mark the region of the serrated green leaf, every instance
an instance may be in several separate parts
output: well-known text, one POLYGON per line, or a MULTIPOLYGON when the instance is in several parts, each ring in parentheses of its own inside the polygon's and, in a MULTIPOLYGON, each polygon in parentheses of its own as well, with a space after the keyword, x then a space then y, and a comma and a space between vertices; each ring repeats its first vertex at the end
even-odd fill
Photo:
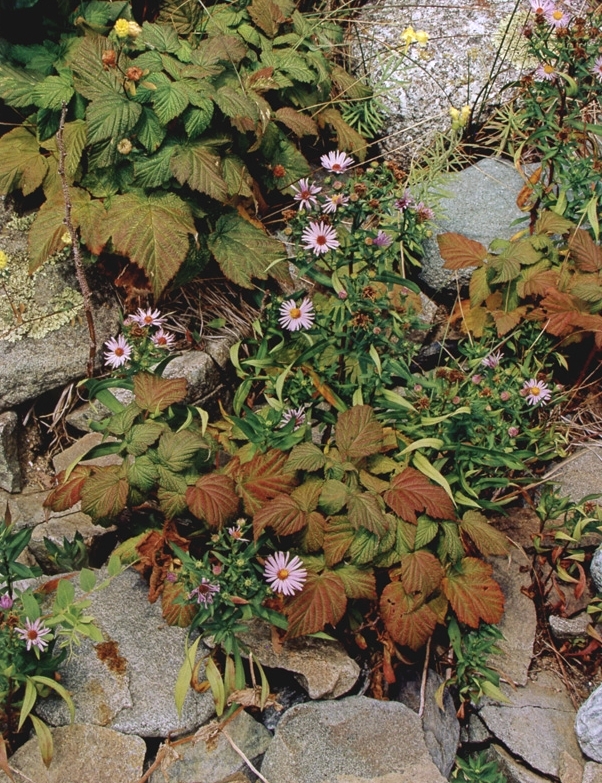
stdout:
POLYGON ((5 62, 0 63, 0 93, 4 102, 8 105, 17 108, 24 108, 32 105, 34 92, 41 81, 43 77, 34 71, 17 68, 5 62))
POLYGON ((155 485, 158 479, 158 472, 155 463, 151 460, 149 456, 145 455, 136 459, 128 468, 128 480, 130 485, 144 492, 149 492, 155 485))
POLYGON ((326 457, 320 448, 316 445, 312 443, 303 443, 293 447, 290 453, 286 465, 286 470, 293 472, 297 470, 312 471, 320 470, 326 463, 326 457))
POLYGON ((142 26, 142 30, 137 39, 137 43, 144 44, 152 50, 156 50, 162 53, 168 53, 177 54, 180 49, 181 45, 180 39, 176 30, 171 24, 159 24, 146 21, 142 26))
POLYGON ((123 93, 123 87, 120 80, 121 76, 117 69, 102 69, 102 54, 114 47, 107 37, 90 35, 83 37, 70 49, 66 64, 72 68, 75 88, 77 92, 90 101, 117 93, 123 93))
POLYGON ((214 102, 208 98, 197 100, 195 107, 189 107, 185 112, 183 118, 185 131, 190 139, 194 139, 202 134, 210 126, 214 111, 214 102))
POLYGON ((207 448, 206 442, 199 435, 187 430, 175 433, 171 432, 165 432, 161 437, 157 451, 157 455, 164 465, 170 470, 176 472, 184 470, 189 466, 191 462, 200 451, 206 452, 207 448))
POLYGON ((334 479, 329 479, 324 482, 321 491, 319 506, 328 514, 335 514, 345 506, 349 497, 349 491, 347 486, 341 481, 334 479))
POLYGON ((42 154, 35 134, 22 127, 18 127, 3 135, 0 139, 0 194, 7 194, 16 189, 20 189, 24 195, 30 194, 41 185, 48 171, 48 164, 42 154))
POLYGON ((161 83, 152 94, 152 103, 154 111, 162 124, 165 125, 183 112, 189 104, 189 93, 188 86, 183 82, 172 82, 167 80, 165 83, 161 83))
POLYGON ((175 146, 170 165, 172 173, 181 184, 187 184, 193 189, 206 194, 218 201, 224 202, 228 195, 228 186, 222 175, 220 158, 215 152, 214 147, 199 143, 175 146))
POLYGON ((416 549, 420 549, 424 547, 435 538, 439 530, 439 524, 424 515, 418 518, 415 539, 415 544, 416 549))
POLYGON ((252 189, 253 181, 245 165, 241 159, 233 155, 225 155, 222 159, 222 169, 223 177, 227 185, 228 193, 231 196, 237 196, 250 198, 254 195, 252 189))
POLYGON ((166 142, 155 154, 139 158, 134 162, 135 184, 140 187, 149 188, 154 188, 159 187, 167 183, 172 179, 171 160, 176 146, 175 143, 166 142))
POLYGON ((159 422, 151 421, 147 421, 143 424, 134 425, 128 434, 125 440, 127 452, 135 457, 140 456, 146 452, 149 446, 153 444, 160 436, 165 429, 165 425, 159 422))
POLYGON ((108 93, 92 101, 87 107, 86 116, 89 144, 109 139, 117 142, 127 136, 137 123, 142 113, 142 106, 128 99, 125 95, 117 93, 108 93))
POLYGON ((154 111, 147 106, 142 106, 141 114, 138 123, 133 133, 148 152, 153 153, 159 148, 165 137, 167 130, 154 111))
POLYGON ((349 556, 354 564, 361 565, 371 563, 379 551, 380 543, 380 537, 361 527, 354 537, 348 550, 349 556))
POLYGON ((63 103, 68 105, 74 93, 74 90, 71 77, 67 72, 63 72, 60 76, 48 76, 41 82, 35 86, 32 96, 33 102, 39 107, 44 109, 61 110, 63 103))
POLYGON ((120 466, 109 466, 96 469, 95 473, 86 480, 82 490, 82 510, 94 518, 113 518, 125 508, 129 486, 127 480, 123 474, 120 466))
POLYGON ((379 536, 383 535, 386 529, 386 521, 384 511, 384 504, 380 496, 370 492, 350 492, 347 499, 347 511, 348 519, 355 528, 363 527, 379 536))

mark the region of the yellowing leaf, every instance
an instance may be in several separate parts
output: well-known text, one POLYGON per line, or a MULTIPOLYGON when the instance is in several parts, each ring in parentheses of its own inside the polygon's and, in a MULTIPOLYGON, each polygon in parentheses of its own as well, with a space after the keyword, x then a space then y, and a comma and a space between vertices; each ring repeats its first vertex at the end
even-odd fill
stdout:
POLYGON ((276 119, 292 131, 298 137, 309 135, 317 136, 319 131, 315 121, 308 115, 300 112, 290 107, 284 107, 277 110, 274 115, 276 119))
POLYGON ((0 193, 7 194, 16 189, 20 189, 24 195, 30 194, 41 185, 48 170, 48 165, 45 158, 41 153, 35 133, 20 126, 8 132, 0 138, 0 193))
POLYGON ((490 565, 471 556, 463 559, 450 570, 442 582, 444 591, 455 613, 460 621, 473 628, 478 628, 480 621, 491 624, 497 624, 502 618, 504 607, 504 597, 500 587, 491 576, 493 570, 490 565))
POLYGON ((92 472, 92 468, 80 465, 77 465, 73 470, 67 480, 65 480, 66 471, 62 471, 58 476, 59 483, 46 497, 43 504, 45 508, 49 508, 56 512, 64 511, 71 508, 81 500, 81 493, 86 481, 92 472))
POLYGON ((286 464, 286 470, 293 472, 297 470, 312 471, 318 470, 326 464, 326 458, 321 449, 316 445, 312 443, 303 443, 294 447, 291 451, 286 464))
POLYGON ((294 596, 285 607, 285 611, 289 624, 287 639, 305 635, 323 630, 326 625, 336 625, 342 617, 345 611, 347 603, 343 581, 337 574, 331 571, 325 571, 321 574, 309 573, 306 581, 301 592, 294 596))
POLYGON ((142 409, 153 413, 164 410, 171 405, 184 400, 187 390, 187 381, 183 378, 166 379, 150 373, 139 373, 134 376, 134 392, 137 405, 142 409))
POLYGON ((343 461, 360 459, 377 453, 381 450, 383 442, 383 433, 382 426, 376 419, 372 408, 367 405, 355 406, 339 415, 335 430, 335 440, 343 461))
POLYGON ((189 250, 189 235, 196 232, 189 206, 181 199, 172 193, 154 194, 146 196, 130 193, 113 197, 108 217, 112 227, 112 240, 116 252, 126 256, 146 272, 155 294, 159 296, 171 279, 176 275, 189 250))
POLYGON ((369 492, 350 492, 347 499, 347 503, 348 519, 355 528, 363 527, 381 537, 386 530, 386 520, 382 500, 379 496, 369 492))
POLYGON ((323 544, 325 559, 328 566, 334 565, 342 560, 354 540, 355 530, 346 517, 340 516, 330 517, 328 521, 323 544))
POLYGON ((496 555, 505 555, 509 550, 509 546, 507 538, 502 533, 491 526, 487 521, 484 515, 477 511, 471 510, 465 512, 459 524, 461 530, 467 534, 472 540, 477 549, 485 556, 496 555))
POLYGON ((454 232, 447 232, 437 236, 437 240, 440 253, 445 262, 444 267, 447 269, 456 270, 473 267, 481 267, 487 255, 487 250, 481 243, 454 232))
POLYGON ((189 509, 200 519, 204 519, 211 527, 223 527, 226 521, 238 512, 239 504, 239 499, 234 490, 234 483, 230 477, 222 474, 211 473, 200 477, 193 486, 188 487, 186 494, 186 499, 189 509))
POLYGON ((471 277, 469 284, 470 301, 471 307, 476 307, 483 303, 491 293, 491 291, 487 279, 487 266, 482 266, 474 271, 471 277))
POLYGON ((536 221, 534 229, 535 234, 566 234, 574 225, 571 221, 552 211, 547 210, 543 212, 536 221))
POLYGON ((342 116, 338 110, 332 107, 327 107, 320 112, 317 117, 319 123, 323 128, 325 123, 330 124, 334 129, 337 135, 337 143, 338 149, 349 152, 356 155, 361 162, 365 159, 367 150, 367 144, 363 137, 349 125, 344 120, 342 116))

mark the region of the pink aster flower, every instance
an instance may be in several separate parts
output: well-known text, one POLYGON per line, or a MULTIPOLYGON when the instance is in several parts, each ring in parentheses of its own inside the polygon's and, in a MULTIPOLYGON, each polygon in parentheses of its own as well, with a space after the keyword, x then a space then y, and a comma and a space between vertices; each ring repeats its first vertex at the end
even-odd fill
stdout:
POLYGON ((14 602, 9 594, 3 594, 0 598, 0 609, 5 610, 10 610, 12 607, 14 602))
POLYGON ((560 8, 553 8, 550 12, 546 13, 546 19, 554 29, 568 28, 570 20, 569 15, 560 8))
POLYGON ((264 573, 264 577, 274 591, 287 595, 293 595, 301 589, 307 577, 307 572, 298 556, 294 556, 290 560, 290 553, 278 552, 266 558, 264 573))
POLYGON ((602 82, 602 57, 598 57, 595 62, 592 68, 591 67, 591 72, 598 80, 602 82))
POLYGON ((322 165, 326 170, 336 173, 344 173, 354 162, 353 158, 352 158, 345 153, 340 151, 332 151, 327 154, 322 155, 320 161, 322 165))
POLYGON ((497 351, 491 353, 487 356, 481 361, 481 365, 489 369, 495 369, 499 365, 503 355, 503 351, 497 351))
POLYGON ((339 207, 346 205, 349 201, 348 197, 341 193, 336 193, 331 196, 327 197, 325 202, 322 205, 322 211, 325 213, 335 213, 339 207))
POLYGON ((546 63, 539 66, 534 73, 534 79, 538 81, 545 81, 554 82, 557 77, 557 72, 554 67, 550 64, 546 63))
POLYGON ((321 188, 309 183, 308 179, 300 179, 297 184, 292 186, 294 191, 294 199, 299 202, 299 212, 305 209, 310 210, 317 205, 317 200, 315 196, 323 189, 321 188))
POLYGON ((395 200, 395 207, 402 212, 411 207, 415 205, 415 201, 410 192, 406 189, 403 194, 402 198, 395 200))
POLYGON ((123 335, 120 335, 116 338, 112 338, 105 342, 105 346, 109 349, 105 353, 105 364, 109 365, 111 368, 116 369, 130 360, 132 351, 131 347, 123 335))
POLYGON ((554 12, 554 5, 552 0, 530 0, 530 4, 532 12, 537 15, 541 16, 545 16, 550 13, 554 12))
POLYGON ((519 428, 515 426, 510 426, 507 431, 508 435, 512 438, 516 438, 518 436, 519 432, 519 428))
POLYGON ((208 579, 202 577, 201 583, 188 594, 189 599, 196 597, 197 602, 206 606, 212 604, 214 599, 214 594, 220 592, 220 585, 211 583, 208 579))
POLYGON ((504 402, 509 401, 511 397, 511 394, 507 391, 505 390, 500 393, 500 400, 504 402))
POLYGON ((306 423, 306 417, 304 407, 302 406, 298 408, 289 408, 283 412, 281 420, 281 427, 284 427, 289 421, 294 420, 295 422, 294 431, 298 430, 302 425, 306 423))
POLYGON ((531 379, 524 383, 522 391, 528 403, 534 406, 545 403, 551 399, 552 394, 546 383, 539 381, 536 379, 531 379))
POLYGON ((228 527, 227 530, 230 536, 236 540, 247 542, 250 540, 243 537, 243 526, 239 521, 236 526, 228 527))
POLYGON ((316 256, 324 254, 329 250, 338 248, 340 246, 335 229, 321 221, 318 223, 311 221, 309 227, 305 228, 302 234, 302 242, 306 249, 311 249, 316 256))
POLYGON ((383 231, 381 229, 377 234, 373 241, 373 245, 379 247, 389 247, 393 241, 391 237, 383 231))
POLYGON ((156 309, 153 311, 151 307, 146 310, 139 308, 135 315, 130 316, 131 321, 136 322, 140 327, 156 326, 160 327, 164 324, 165 320, 160 314, 160 311, 156 309))
POLYGON ((43 637, 50 633, 51 629, 44 626, 42 620, 39 618, 32 622, 26 617, 25 629, 15 628, 16 633, 20 635, 21 639, 26 642, 26 650, 31 650, 32 646, 37 647, 40 651, 44 651, 48 645, 48 641, 44 640, 43 637))
POLYGON ((429 220, 434 220, 435 214, 433 210, 422 202, 420 202, 411 207, 416 212, 416 215, 419 223, 425 222, 429 220))
POLYGON ((303 328, 308 329, 312 327, 315 317, 313 305, 309 298, 305 297, 299 306, 293 299, 283 302, 280 308, 280 315, 279 322, 281 327, 292 331, 296 331, 303 328))
POLYGON ((169 332, 164 331, 161 327, 156 333, 152 335, 151 339, 154 344, 160 348, 171 349, 175 341, 175 335, 169 332))

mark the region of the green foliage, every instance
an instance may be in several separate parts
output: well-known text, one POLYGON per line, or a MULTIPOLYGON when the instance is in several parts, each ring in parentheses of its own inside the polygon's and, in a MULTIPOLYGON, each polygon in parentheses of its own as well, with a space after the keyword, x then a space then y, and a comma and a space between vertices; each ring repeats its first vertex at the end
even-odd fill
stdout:
POLYGON ((507 783, 506 777, 500 772, 498 762, 494 760, 488 762, 486 750, 465 759, 458 757, 456 759, 456 764, 451 779, 460 783, 507 783))
POLYGON ((330 52, 332 37, 341 36, 338 28, 323 27, 316 43, 312 28, 290 4, 259 0, 238 6, 218 4, 191 14, 183 10, 139 27, 131 19, 130 4, 93 1, 81 3, 77 17, 64 20, 64 34, 60 44, 6 46, 0 64, 0 91, 7 105, 18 108, 27 119, 0 139, 0 192, 32 193, 41 187, 48 201, 35 222, 30 242, 34 269, 56 250, 64 229, 55 137, 62 107, 68 107, 64 134, 74 222, 88 251, 94 256, 105 250, 125 256, 145 272, 157 297, 171 282, 190 254, 190 237, 199 245, 198 235, 209 236, 208 246, 227 277, 248 288, 252 278, 286 274, 283 249, 250 214, 271 190, 282 190, 310 172, 296 138, 319 135, 319 128, 333 128, 339 147, 365 155, 365 143, 332 106, 338 89, 330 52))
POLYGON ((47 537, 44 538, 44 545, 49 559, 55 567, 57 573, 62 573, 77 570, 88 567, 88 551, 80 532, 78 531, 72 541, 64 537, 62 545, 57 544, 47 537))

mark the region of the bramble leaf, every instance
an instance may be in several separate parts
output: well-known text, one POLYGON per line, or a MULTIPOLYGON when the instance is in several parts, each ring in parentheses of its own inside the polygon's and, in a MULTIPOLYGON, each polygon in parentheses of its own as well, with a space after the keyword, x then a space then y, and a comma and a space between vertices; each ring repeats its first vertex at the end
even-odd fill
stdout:
POLYGON ((382 426, 376 419, 372 408, 366 404, 353 407, 339 415, 335 429, 335 440, 343 461, 357 459, 375 454, 381 450, 383 443, 383 433, 382 426))
POLYGON ((469 285, 469 291, 471 307, 477 307, 484 302, 491 293, 491 291, 487 279, 487 266, 481 266, 472 273, 469 285))
POLYGON ((480 621, 491 624, 498 624, 502 617, 504 608, 504 597, 500 587, 491 576, 492 572, 492 566, 476 558, 466 557, 453 567, 444 578, 442 583, 444 591, 455 613, 460 621, 473 628, 478 628, 480 621))
POLYGON ((321 493, 319 506, 329 514, 335 514, 341 510, 347 502, 349 495, 349 490, 346 484, 336 479, 329 479, 324 482, 321 493))
POLYGON ((292 472, 297 470, 312 471, 320 470, 326 463, 326 458, 321 449, 316 445, 312 443, 303 443, 293 447, 290 453, 286 465, 286 470, 292 472))
POLYGON ((339 150, 347 151, 357 156, 360 161, 364 161, 366 156, 367 148, 367 144, 363 137, 348 124, 344 120, 342 116, 338 110, 332 107, 327 107, 320 112, 317 116, 318 123, 323 127, 325 123, 331 125, 334 129, 337 135, 337 146, 339 150))
POLYGON ((425 550, 421 550, 402 555, 400 572, 402 584, 407 593, 420 593, 427 598, 441 583, 444 574, 440 562, 432 553, 425 550))
POLYGON ((550 289, 545 297, 541 302, 541 307, 545 314, 546 321, 545 328, 546 331, 556 336, 565 336, 569 334, 573 331, 575 317, 581 314, 583 310, 583 306, 579 299, 567 293, 564 293, 555 289, 550 289))
POLYGON ((534 231, 535 234, 564 234, 574 227, 574 223, 552 211, 548 210, 543 212, 538 218, 535 224, 534 231))
POLYGON ((509 545, 506 536, 491 526, 484 515, 475 510, 470 510, 465 512, 459 524, 460 529, 469 536, 479 551, 486 557, 493 555, 505 555, 509 550, 509 545))
POLYGON ((34 133, 20 126, 8 132, 0 138, 0 193, 7 194, 14 190, 19 189, 26 195, 30 194, 42 184, 48 170, 48 165, 45 158, 41 153, 40 147, 34 133))
POLYGON ((127 257, 145 271, 151 283, 155 295, 159 296, 169 282, 177 272, 189 251, 189 235, 197 233, 189 206, 173 193, 154 194, 146 196, 132 193, 114 196, 107 217, 112 226, 112 238, 115 251, 127 257))
POLYGON ((416 512, 425 512, 436 519, 455 519, 455 512, 453 503, 443 488, 432 483, 420 472, 409 467, 391 479, 391 489, 384 493, 384 499, 388 506, 400 517, 404 520, 416 524, 417 520, 416 512))
POLYGON ((112 518, 118 515, 125 507, 128 495, 129 485, 122 467, 116 465, 96 468, 93 474, 86 480, 81 493, 82 511, 95 519, 102 518, 112 518))
POLYGON ((271 526, 278 535, 290 535, 299 531, 310 525, 322 528, 325 521, 323 515, 316 511, 322 483, 321 481, 310 481, 300 486, 289 495, 280 495, 273 499, 256 513, 253 520, 254 534, 256 539, 267 526, 271 526))
POLYGON ((317 136, 319 132, 317 125, 311 117, 291 107, 285 107, 278 109, 275 113, 275 118, 293 132, 296 136, 300 137, 308 135, 317 136))
POLYGON ((189 627, 197 612, 198 607, 185 601, 186 597, 186 593, 182 584, 164 581, 162 593, 161 597, 162 615, 168 625, 185 628, 189 627))
POLYGON ((245 514, 255 515, 259 509, 269 501, 281 494, 288 494, 296 484, 294 476, 284 471, 284 466, 287 459, 287 453, 273 449, 264 454, 256 454, 250 462, 241 463, 239 457, 235 456, 228 464, 224 472, 235 480, 237 494, 243 499, 245 514))
POLYGON ((280 24, 284 22, 285 18, 279 6, 272 0, 254 0, 251 4, 247 6, 247 11, 254 23, 270 38, 274 38, 278 32, 280 24))
POLYGON ((577 229, 571 234, 568 245, 571 257, 575 260, 577 268, 583 272, 596 272, 602 270, 602 248, 594 242, 588 231, 581 229, 577 229))
POLYGON ((381 541, 379 537, 362 527, 356 532, 349 548, 349 556, 354 564, 361 565, 371 563, 374 559, 379 551, 381 546, 381 541))
POLYGON ((346 597, 354 599, 361 599, 376 600, 376 582, 373 569, 365 569, 350 565, 345 565, 335 570, 336 575, 340 578, 344 585, 346 597))
POLYGON ((142 111, 142 107, 122 94, 112 92, 97 98, 88 105, 86 112, 88 135, 88 142, 92 144, 110 138, 115 144, 128 135, 137 123, 142 111))
POLYGON ((488 254, 487 250, 484 245, 461 234, 453 232, 447 232, 437 236, 437 241, 440 253, 445 262, 444 268, 452 270, 456 270, 473 267, 480 267, 488 254))
POLYGON ((380 496, 374 494, 369 492, 350 492, 347 499, 347 504, 348 518, 351 524, 357 529, 363 527, 379 536, 383 535, 386 529, 386 520, 384 512, 384 505, 380 496))
POLYGON ((407 646, 414 650, 420 649, 430 637, 434 631, 437 624, 437 615, 429 605, 423 602, 418 598, 407 593, 401 582, 392 582, 383 589, 380 601, 380 611, 387 631, 393 640, 400 645, 407 646))
POLYGON ((326 625, 336 625, 342 617, 345 611, 347 604, 343 580, 335 573, 327 570, 320 574, 309 572, 302 590, 290 600, 285 609, 289 623, 287 638, 293 638, 323 630, 326 625))
POLYGON ((201 143, 180 145, 176 147, 170 162, 171 171, 180 184, 187 184, 193 189, 206 194, 219 201, 223 202, 227 199, 228 193, 227 183, 222 176, 220 158, 215 152, 213 148, 201 143))
POLYGON ((253 288, 252 278, 267 279, 269 268, 276 264, 283 264, 286 258, 284 247, 279 241, 269 236, 233 211, 218 218, 214 232, 208 238, 208 246, 215 257, 224 275, 233 282, 246 288, 253 288))
POLYGON ((145 453, 150 445, 152 445, 160 436, 165 429, 165 425, 159 422, 151 421, 147 421, 142 424, 134 425, 128 434, 125 441, 127 452, 135 456, 139 456, 145 453))
POLYGON ((340 516, 335 516, 328 519, 323 545, 325 558, 327 566, 332 566, 341 561, 347 552, 355 536, 355 530, 346 517, 340 516))
POLYGON ((58 476, 58 486, 51 490, 45 499, 43 504, 45 508, 49 508, 56 512, 64 511, 71 508, 80 501, 83 487, 86 481, 92 472, 92 468, 87 466, 77 465, 73 470, 67 480, 65 480, 66 471, 62 471, 58 476))
POLYGON ((157 454, 160 460, 168 470, 176 473, 189 467, 191 461, 197 456, 200 451, 206 452, 208 447, 204 439, 199 435, 189 430, 182 430, 175 433, 167 430, 161 437, 157 450, 157 454))
POLYGON ((153 413, 164 410, 171 405, 185 399, 187 391, 187 383, 185 378, 166 379, 150 373, 141 372, 134 375, 134 388, 135 400, 139 408, 153 413))
POLYGON ((230 477, 222 474, 211 473, 200 477, 193 486, 188 487, 186 494, 186 501, 190 509, 195 516, 206 521, 211 527, 223 527, 226 521, 238 512, 239 500, 234 488, 234 483, 230 477))

